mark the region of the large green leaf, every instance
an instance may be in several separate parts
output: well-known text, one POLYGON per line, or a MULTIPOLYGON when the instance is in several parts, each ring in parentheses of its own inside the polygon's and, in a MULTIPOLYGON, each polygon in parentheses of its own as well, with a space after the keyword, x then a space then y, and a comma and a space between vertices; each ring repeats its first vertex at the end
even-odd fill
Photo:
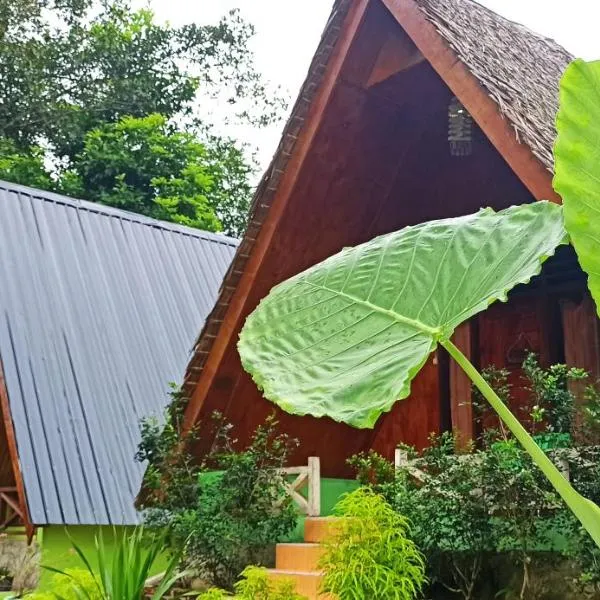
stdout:
POLYGON ((570 235, 581 265, 588 275, 588 284, 600 313, 600 61, 588 63, 577 59, 566 70, 560 85, 560 108, 557 120, 558 136, 555 148, 555 172, 554 187, 563 199, 566 228, 570 235))
POLYGON ((357 247, 347 249, 274 288, 245 323, 238 345, 243 365, 267 397, 290 413, 329 417, 359 427, 372 427, 381 414, 390 410, 395 402, 409 395, 411 382, 439 341, 449 339, 455 327, 499 299, 504 300, 508 291, 538 273, 542 263, 565 239, 561 208, 545 201, 497 212, 487 208, 474 215, 430 222, 385 235, 357 247))

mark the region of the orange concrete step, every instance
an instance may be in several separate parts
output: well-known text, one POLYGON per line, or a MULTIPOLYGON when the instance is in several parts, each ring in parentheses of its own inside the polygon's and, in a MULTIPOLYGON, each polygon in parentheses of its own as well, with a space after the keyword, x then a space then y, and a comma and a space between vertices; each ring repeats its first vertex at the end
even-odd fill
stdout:
POLYGON ((325 549, 317 543, 284 543, 276 545, 276 569, 281 570, 314 571, 318 570, 318 563, 325 549))
POLYGON ((317 543, 326 541, 331 534, 335 526, 337 520, 336 517, 306 517, 304 525, 304 540, 308 543, 317 543))
POLYGON ((280 579, 291 580, 295 582, 296 586, 296 592, 301 595, 305 596, 309 600, 335 600, 330 594, 320 594, 319 590, 322 579, 322 575, 320 572, 312 571, 282 570, 278 569, 269 569, 269 577, 274 580, 280 579))

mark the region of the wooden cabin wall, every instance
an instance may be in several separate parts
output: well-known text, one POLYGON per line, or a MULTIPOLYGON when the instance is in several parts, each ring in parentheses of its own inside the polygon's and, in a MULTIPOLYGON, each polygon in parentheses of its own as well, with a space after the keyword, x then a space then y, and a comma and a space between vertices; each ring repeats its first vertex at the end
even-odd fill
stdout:
MULTIPOLYGON (((382 43, 394 35, 405 35, 380 4, 372 5, 333 93, 322 122, 266 256, 255 277, 254 284, 243 310, 247 316, 275 284, 322 260, 345 247, 426 219, 465 214, 489 205, 499 208, 533 200, 528 192, 480 131, 475 126, 472 156, 460 158, 450 156, 447 138, 448 104, 452 93, 427 63, 420 62, 371 87, 368 82, 382 43)), ((447 414, 447 386, 434 355, 413 383, 412 395, 382 418, 374 430, 355 430, 327 419, 291 416, 277 409, 282 429, 302 442, 292 462, 300 463, 313 454, 321 457, 324 476, 348 475, 345 460, 354 453, 373 447, 391 459, 396 444, 401 441, 424 447, 431 431, 439 431, 447 414)), ((262 398, 254 383, 241 367, 236 345, 237 332, 221 363, 201 413, 207 415, 217 408, 236 426, 235 433, 244 444, 253 430, 276 407, 262 398)))

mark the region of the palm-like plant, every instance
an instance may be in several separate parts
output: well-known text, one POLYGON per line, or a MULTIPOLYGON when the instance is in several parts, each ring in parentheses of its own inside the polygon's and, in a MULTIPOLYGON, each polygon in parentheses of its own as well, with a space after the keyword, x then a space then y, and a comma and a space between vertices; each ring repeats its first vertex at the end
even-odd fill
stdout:
MULTIPOLYGON (((87 570, 94 578, 97 588, 92 595, 89 590, 81 586, 69 573, 47 566, 43 567, 51 571, 71 577, 75 594, 82 600, 93 600, 99 596, 103 600, 141 600, 144 596, 146 582, 150 576, 154 565, 165 547, 165 535, 154 536, 149 540, 143 527, 137 527, 131 532, 121 534, 113 532, 113 543, 109 552, 101 529, 95 539, 95 557, 88 556, 74 540, 70 537, 73 548, 87 570), (93 563, 97 563, 97 569, 93 568, 93 563)), ((160 582, 150 600, 160 600, 185 573, 176 571, 180 558, 180 553, 172 556, 160 582)), ((61 595, 55 594, 57 600, 62 600, 61 595)))

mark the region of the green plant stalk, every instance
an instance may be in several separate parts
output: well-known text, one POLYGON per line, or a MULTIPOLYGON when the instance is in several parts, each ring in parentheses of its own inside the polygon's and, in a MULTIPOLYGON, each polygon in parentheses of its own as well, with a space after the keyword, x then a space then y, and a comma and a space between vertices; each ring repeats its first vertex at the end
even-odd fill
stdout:
POLYGON ((600 547, 600 508, 594 503, 580 495, 570 484, 532 438, 506 405, 502 401, 464 354, 449 340, 440 340, 441 345, 447 350, 450 355, 460 366, 528 453, 550 482, 593 539, 597 546, 600 547))

